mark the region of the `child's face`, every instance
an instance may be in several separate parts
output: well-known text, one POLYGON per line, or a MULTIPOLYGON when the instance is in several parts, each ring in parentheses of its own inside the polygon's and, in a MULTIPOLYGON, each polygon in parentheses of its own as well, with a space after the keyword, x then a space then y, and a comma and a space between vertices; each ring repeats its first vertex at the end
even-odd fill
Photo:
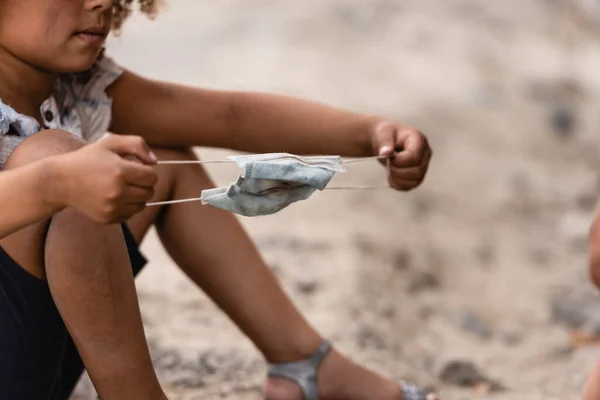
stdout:
POLYGON ((95 61, 103 45, 112 23, 112 8, 113 0, 0 0, 0 47, 12 55, 36 68, 52 72, 80 72, 89 69, 95 61))

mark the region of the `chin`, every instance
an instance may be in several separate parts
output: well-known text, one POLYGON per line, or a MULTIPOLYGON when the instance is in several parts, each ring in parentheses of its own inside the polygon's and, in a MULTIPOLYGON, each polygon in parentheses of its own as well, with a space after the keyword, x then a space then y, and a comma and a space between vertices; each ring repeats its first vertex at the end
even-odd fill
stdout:
POLYGON ((60 64, 53 66, 52 71, 59 73, 78 73, 85 72, 91 69, 94 65, 98 59, 98 53, 92 53, 90 54, 82 55, 75 57, 73 57, 62 59, 60 64))
POLYGON ((64 73, 80 73, 88 71, 93 67, 97 60, 97 57, 94 57, 94 58, 71 64, 61 72, 64 73))

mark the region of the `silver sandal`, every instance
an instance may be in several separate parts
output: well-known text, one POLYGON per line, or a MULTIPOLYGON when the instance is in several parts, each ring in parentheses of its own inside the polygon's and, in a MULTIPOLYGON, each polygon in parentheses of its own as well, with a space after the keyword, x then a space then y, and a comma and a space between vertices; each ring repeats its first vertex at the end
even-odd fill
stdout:
MULTIPOLYGON (((331 345, 328 341, 324 341, 316 351, 307 359, 295 362, 270 364, 268 371, 269 376, 279 377, 290 380, 299 386, 303 393, 304 400, 319 400, 319 395, 317 381, 317 370, 324 358, 331 351, 331 345)), ((430 400, 437 399, 437 397, 429 394, 420 388, 414 385, 405 383, 400 383, 404 400, 430 400)))

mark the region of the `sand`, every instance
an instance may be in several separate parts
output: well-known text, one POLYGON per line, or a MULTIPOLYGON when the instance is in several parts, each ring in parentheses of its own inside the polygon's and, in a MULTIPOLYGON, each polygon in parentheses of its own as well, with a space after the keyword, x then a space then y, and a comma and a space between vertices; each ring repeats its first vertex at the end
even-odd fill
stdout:
MULTIPOLYGON (((109 53, 125 66, 150 77, 213 88, 268 91, 306 97, 357 111, 376 113, 420 128, 429 136, 435 153, 426 184, 410 194, 391 192, 322 192, 273 216, 240 219, 296 304, 321 332, 355 360, 389 376, 439 387, 443 399, 560 400, 579 399, 585 375, 600 356, 598 346, 570 346, 571 329, 552 320, 550 301, 557 293, 590 290, 585 278, 587 232, 600 186, 597 128, 600 124, 600 8, 594 1, 478 0, 302 0, 173 0, 154 23, 139 17, 129 22, 121 38, 112 41, 109 53), (495 395, 439 382, 443 367, 453 360, 469 360, 508 389, 495 395)), ((235 326, 176 269, 153 232, 142 245, 151 262, 137 282, 147 334, 159 376, 171 399, 259 399, 266 366, 257 351, 235 326)), ((384 171, 373 162, 352 165, 335 183, 365 185, 384 183, 384 171)), ((226 185, 237 173, 234 167, 210 166, 209 171, 219 184, 226 185)), ((83 380, 75 399, 94 398, 89 381, 83 380)), ((225 157, 230 151, 197 149, 204 159, 225 157)))

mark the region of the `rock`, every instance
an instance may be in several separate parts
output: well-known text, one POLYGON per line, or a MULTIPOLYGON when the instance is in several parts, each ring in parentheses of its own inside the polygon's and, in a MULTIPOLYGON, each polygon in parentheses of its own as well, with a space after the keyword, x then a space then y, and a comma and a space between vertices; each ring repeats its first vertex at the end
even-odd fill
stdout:
POLYGON ((550 306, 551 310, 551 315, 553 320, 570 328, 578 330, 582 332, 600 337, 600 297, 592 288, 582 286, 573 290, 568 293, 559 293, 552 298, 550 306))
POLYGON ((295 286, 298 291, 304 294, 313 294, 317 290, 319 285, 317 279, 313 276, 309 274, 305 274, 300 277, 296 279, 295 286))
POLYGON ((385 319, 391 319, 395 317, 397 311, 395 306, 391 305, 385 305, 381 307, 379 311, 379 315, 385 319))
POLYGON ((476 313, 470 310, 462 310, 458 315, 458 322, 460 327, 465 331, 481 339, 486 340, 492 338, 493 334, 492 330, 487 323, 482 320, 476 313))
POLYGON ((179 368, 182 364, 183 361, 181 355, 177 351, 173 350, 162 350, 152 357, 153 359, 153 364, 156 369, 167 370, 179 368))
POLYGON ((410 252, 404 249, 395 252, 393 256, 392 263, 395 270, 400 271, 404 271, 410 269, 412 259, 410 252))
POLYGON ((562 345, 552 349, 545 355, 546 359, 551 361, 562 360, 567 359, 572 356, 576 349, 570 345, 562 345))
POLYGON ((153 357, 153 365, 161 377, 172 385, 194 388, 205 386, 205 383, 194 362, 185 360, 178 351, 171 349, 167 350, 161 351, 157 355, 153 357))
POLYGON ((461 387, 466 387, 478 390, 485 388, 490 392, 497 392, 504 391, 506 388, 500 383, 485 376, 472 362, 458 360, 447 363, 440 373, 440 379, 445 383, 461 387))
POLYGON ((421 272, 412 278, 408 288, 409 293, 416 293, 421 292, 427 290, 431 290, 436 289, 441 287, 441 282, 438 276, 432 272, 421 272))
POLYGON ((513 328, 502 330, 501 336, 504 342, 508 345, 514 346, 518 345, 522 343, 524 339, 524 334, 521 329, 514 327, 513 328))
POLYGON ((551 123, 555 131, 559 136, 564 138, 572 136, 576 127, 576 117, 574 111, 566 107, 562 106, 558 106, 552 111, 551 116, 551 123))
POLYGON ((198 365, 201 373, 208 375, 213 375, 217 373, 219 369, 219 361, 214 353, 210 352, 205 352, 200 355, 198 359, 198 365))
POLYGON ((357 324, 351 327, 351 331, 352 335, 359 346, 363 349, 382 349, 385 347, 385 343, 382 337, 376 332, 372 328, 362 325, 357 324))
POLYGON ((205 382, 201 375, 195 370, 192 364, 189 364, 187 367, 179 369, 171 370, 165 373, 163 371, 163 375, 168 382, 172 385, 177 386, 181 386, 187 388, 197 388, 206 386, 205 382))

